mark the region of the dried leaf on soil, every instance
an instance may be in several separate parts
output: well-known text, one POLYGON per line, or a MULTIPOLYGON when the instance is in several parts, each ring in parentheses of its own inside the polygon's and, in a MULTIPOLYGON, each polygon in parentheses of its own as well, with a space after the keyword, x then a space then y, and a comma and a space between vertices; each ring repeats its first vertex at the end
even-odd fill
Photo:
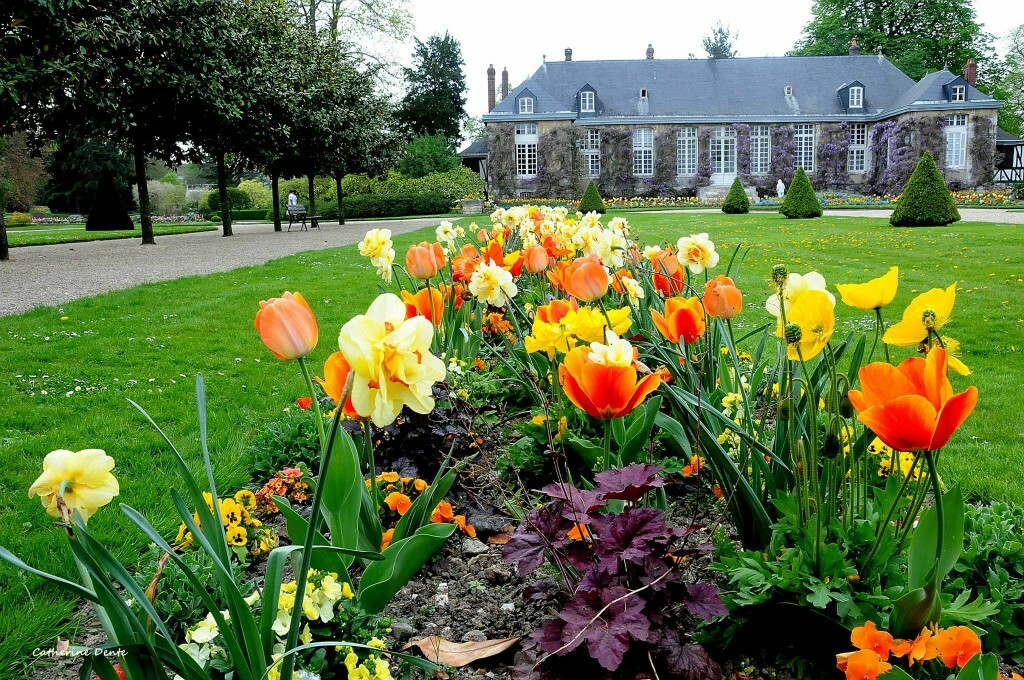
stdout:
POLYGON ((478 660, 498 655, 515 645, 521 638, 515 637, 475 642, 456 643, 437 636, 431 636, 410 642, 401 649, 405 651, 416 646, 430 662, 457 667, 462 667, 478 660))

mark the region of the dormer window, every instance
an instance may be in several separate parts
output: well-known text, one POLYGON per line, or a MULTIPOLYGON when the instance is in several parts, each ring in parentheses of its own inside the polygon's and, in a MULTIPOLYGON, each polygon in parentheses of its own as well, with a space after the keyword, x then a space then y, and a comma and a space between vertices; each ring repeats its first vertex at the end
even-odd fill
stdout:
POLYGON ((534 113, 534 97, 524 96, 519 99, 518 104, 518 112, 521 114, 530 114, 534 113))
POLYGON ((580 112, 595 112, 595 93, 592 91, 584 91, 580 93, 580 112))
POLYGON ((849 108, 863 108, 863 87, 854 86, 849 89, 849 108))
POLYGON ((951 90, 951 101, 966 101, 966 86, 962 85, 954 85, 951 90))
POLYGON ((643 87, 640 91, 640 98, 645 100, 648 96, 648 89, 643 87))
POLYGON ((785 96, 790 97, 788 96, 793 96, 793 86, 789 85, 786 85, 784 89, 785 96))

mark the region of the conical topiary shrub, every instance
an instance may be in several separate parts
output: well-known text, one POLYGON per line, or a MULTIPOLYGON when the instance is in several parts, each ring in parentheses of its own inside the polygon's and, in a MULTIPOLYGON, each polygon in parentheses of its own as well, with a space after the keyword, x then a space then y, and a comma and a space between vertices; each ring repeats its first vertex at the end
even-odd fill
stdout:
POLYGON ((907 183, 890 219, 891 224, 895 226, 942 226, 960 220, 960 215, 952 195, 930 152, 926 151, 920 160, 907 183))
POLYGON ((133 230, 134 226, 122 197, 115 183, 112 172, 108 165, 103 165, 94 196, 92 207, 86 221, 86 231, 113 230, 133 230))
POLYGON ((722 206, 722 212, 729 214, 744 214, 749 212, 750 208, 750 203, 741 181, 739 177, 735 178, 722 206))
POLYGON ((786 193, 780 213, 791 219, 800 219, 821 217, 823 213, 822 207, 816 194, 803 168, 798 168, 786 193))
POLYGON ((593 181, 591 181, 588 186, 581 200, 578 208, 581 213, 596 212, 602 214, 606 213, 606 208, 599 192, 593 181))

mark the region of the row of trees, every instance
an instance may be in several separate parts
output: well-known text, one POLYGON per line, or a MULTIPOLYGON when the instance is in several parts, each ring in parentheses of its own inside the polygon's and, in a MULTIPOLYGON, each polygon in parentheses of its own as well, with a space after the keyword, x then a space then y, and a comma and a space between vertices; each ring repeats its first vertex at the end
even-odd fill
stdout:
MULTIPOLYGON (((0 11, 0 101, 0 134, 23 129, 36 144, 72 133, 83 139, 104 139, 129 155, 138 192, 143 244, 154 241, 146 179, 147 161, 152 158, 171 165, 204 158, 215 159, 221 198, 226 199, 228 166, 248 166, 270 175, 275 193, 278 177, 333 175, 339 179, 346 172, 378 173, 393 165, 403 145, 391 105, 376 85, 382 64, 364 58, 330 31, 304 21, 289 4, 272 0, 111 0, 100 4, 84 0, 15 0, 0 11)), ((232 234, 230 209, 222 212, 224 236, 232 234)), ((0 258, 7 258, 6 235, 0 226, 0 258)))

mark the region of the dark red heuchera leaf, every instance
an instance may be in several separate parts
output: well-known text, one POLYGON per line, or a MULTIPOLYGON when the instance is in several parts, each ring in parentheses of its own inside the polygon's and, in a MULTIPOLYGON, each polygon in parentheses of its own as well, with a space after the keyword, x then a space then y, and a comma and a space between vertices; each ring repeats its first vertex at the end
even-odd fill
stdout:
POLYGON ((552 545, 560 545, 565 540, 565 536, 572 524, 562 517, 564 505, 560 500, 545 505, 530 512, 504 546, 503 555, 506 560, 517 563, 520 574, 529 574, 543 564, 546 550, 552 545))
POLYGON ((664 514, 661 510, 650 508, 630 508, 617 515, 596 515, 593 519, 593 527, 600 540, 597 543, 598 556, 602 568, 612 573, 618 573, 618 562, 625 561, 639 563, 658 548, 657 543, 667 541, 668 531, 664 521, 664 514))
POLYGON ((606 502, 600 492, 582 490, 567 484, 552 483, 542 488, 541 492, 550 497, 565 502, 565 508, 562 515, 572 522, 585 521, 586 515, 605 506, 606 502))
POLYGON ((689 612, 707 621, 711 621, 716 616, 724 616, 728 614, 728 610, 721 598, 718 587, 712 584, 704 583, 688 583, 686 587, 686 594, 682 600, 689 612))
POLYGON ((683 644, 677 631, 667 630, 664 635, 660 646, 665 654, 667 667, 672 672, 671 677, 680 680, 703 680, 722 677, 721 668, 708 655, 706 651, 702 646, 694 644, 683 644))
POLYGON ((616 499, 631 502, 636 502, 646 493, 652 489, 662 487, 665 482, 657 475, 663 470, 662 466, 647 464, 636 464, 627 467, 607 470, 595 475, 595 490, 606 500, 616 499))
MULTIPOLYGON (((561 645, 544 651, 554 651, 564 646, 563 654, 577 647, 586 639, 588 652, 607 670, 614 671, 621 665, 624 655, 628 651, 630 638, 646 642, 651 638, 650 625, 647 617, 643 612, 645 601, 636 595, 625 597, 629 591, 620 586, 597 591, 580 591, 559 615, 564 622, 561 632, 561 645), (611 605, 599 615, 606 605, 611 605), (613 602, 620 598, 625 598, 618 602, 613 602)), ((541 647, 549 643, 547 637, 541 647)))

